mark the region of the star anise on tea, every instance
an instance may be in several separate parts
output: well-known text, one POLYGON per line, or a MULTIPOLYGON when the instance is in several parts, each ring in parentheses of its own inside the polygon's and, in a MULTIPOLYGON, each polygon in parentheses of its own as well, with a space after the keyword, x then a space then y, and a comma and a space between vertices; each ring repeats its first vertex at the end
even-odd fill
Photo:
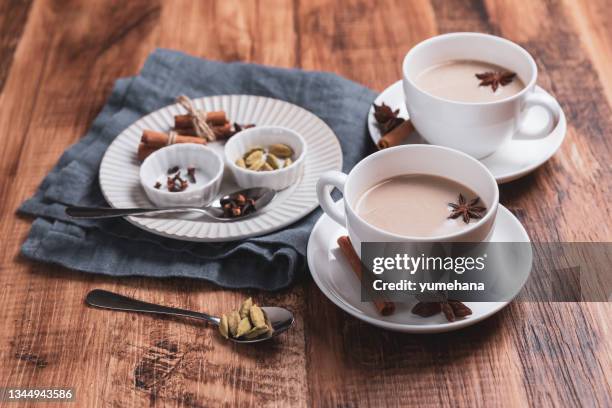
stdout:
POLYGON ((471 219, 479 219, 483 217, 486 212, 486 207, 479 205, 480 199, 481 198, 477 197, 472 200, 467 202, 465 198, 462 194, 459 194, 457 203, 447 203, 453 209, 448 219, 455 219, 461 216, 463 220, 466 224, 470 222, 471 219))
POLYGON ((373 104, 374 108, 374 116, 381 131, 383 135, 390 132, 392 130, 403 123, 406 120, 398 116, 399 114, 399 109, 393 110, 387 105, 384 102, 380 105, 373 104))
POLYGON ((507 71, 493 71, 489 72, 486 72, 474 75, 481 81, 479 86, 491 86, 494 93, 500 85, 503 86, 507 85, 512 82, 515 77, 516 77, 516 73, 511 72, 507 71))

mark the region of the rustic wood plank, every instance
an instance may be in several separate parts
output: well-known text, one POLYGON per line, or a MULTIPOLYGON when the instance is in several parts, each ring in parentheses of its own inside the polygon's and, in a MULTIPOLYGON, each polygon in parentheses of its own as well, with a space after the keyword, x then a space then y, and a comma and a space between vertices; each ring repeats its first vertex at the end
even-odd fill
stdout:
POLYGON ((2 90, 8 73, 13 60, 13 54, 21 36, 27 19, 31 3, 31 1, 7 0, 0 3, 0 93, 2 90))
POLYGON ((298 1, 298 23, 300 34, 301 66, 306 69, 314 69, 331 71, 376 89, 381 90, 401 77, 401 63, 405 54, 412 46, 435 33, 436 28, 431 4, 426 1, 400 2, 372 2, 360 0, 353 0, 340 3, 332 0, 298 1))
POLYGON ((578 1, 571 1, 565 0, 563 3, 567 11, 567 15, 571 17, 584 45, 587 50, 595 68, 599 74, 600 82, 604 89, 609 106, 612 106, 612 67, 612 28, 609 23, 612 19, 612 9, 609 2, 605 0, 578 1))
POLYGON ((76 2, 38 2, 34 4, 10 73, 0 99, 5 107, 0 115, 3 142, 2 161, 2 235, 16 238, 2 249, 2 269, 9 272, 2 274, 2 284, 11 289, 13 295, 0 301, 10 323, 3 329, 0 356, 2 360, 2 386, 64 385, 77 387, 77 401, 92 407, 101 396, 100 387, 105 385, 107 358, 103 352, 107 332, 94 333, 95 322, 84 316, 83 295, 94 278, 77 274, 73 280, 60 277, 60 269, 25 263, 17 257, 19 247, 28 229, 29 221, 16 218, 14 212, 20 201, 32 193, 42 177, 58 158, 62 151, 84 131, 103 102, 116 78, 136 69, 142 62, 129 56, 137 57, 135 46, 143 41, 145 33, 153 28, 150 18, 132 25, 141 16, 151 15, 150 1, 121 8, 104 8, 92 2, 85 6, 76 2), (19 174, 19 183, 8 182, 19 174), (82 353, 88 347, 94 354, 82 353))
POLYGON ((412 336, 378 330, 344 314, 326 299, 310 279, 290 290, 275 294, 222 290, 202 282, 190 280, 115 279, 89 275, 25 261, 17 255, 31 222, 14 216, 15 208, 32 193, 64 149, 83 134, 104 102, 116 78, 136 73, 148 54, 157 46, 174 48, 203 57, 332 71, 380 90, 400 77, 402 56, 414 44, 439 32, 474 30, 500 34, 523 45, 534 54, 541 69, 541 84, 559 98, 568 116, 571 131, 562 149, 548 164, 530 176, 502 188, 502 199, 522 220, 534 240, 610 241, 610 225, 600 221, 610 219, 609 135, 611 128, 609 77, 610 42, 602 2, 516 2, 498 0, 445 2, 440 0, 407 2, 350 0, 342 3, 329 0, 247 2, 168 0, 120 2, 36 1, 31 5, 9 2, 0 5, 0 79, 5 78, 0 100, 0 135, 4 149, 0 151, 0 236, 11 237, 0 249, 2 330, 0 334, 0 386, 76 386, 78 406, 158 406, 275 405, 372 406, 405 404, 468 406, 494 405, 610 405, 612 354, 608 304, 539 304, 515 303, 482 324, 459 332, 433 336, 412 336), (274 343, 255 348, 228 346, 194 322, 85 308, 81 301, 88 290, 100 287, 155 302, 217 313, 235 306, 244 295, 251 294, 261 303, 287 305, 297 314, 297 327, 274 343))
MULTIPOLYGON (((611 224, 600 221, 610 218, 610 207, 603 205, 610 193, 612 181, 608 155, 612 145, 608 138, 602 136, 612 131, 612 112, 596 65, 602 61, 589 52, 589 46, 582 42, 585 26, 557 23, 571 20, 576 10, 565 3, 534 1, 517 8, 515 2, 495 0, 487 2, 487 12, 491 22, 502 35, 521 44, 533 54, 540 68, 539 83, 559 100, 568 118, 568 137, 558 153, 544 166, 531 176, 502 188, 502 199, 522 214, 521 218, 533 239, 568 241, 609 241, 612 236, 611 224), (582 219, 580 228, 575 227, 577 219, 582 219)), ((556 304, 552 303, 530 304, 516 304, 518 325, 508 334, 513 337, 524 378, 523 384, 529 399, 534 405, 582 405, 605 406, 610 404, 611 343, 609 334, 609 319, 599 320, 602 314, 609 314, 612 309, 610 304, 556 304)), ((611 49, 600 43, 602 54, 608 55, 611 49)))

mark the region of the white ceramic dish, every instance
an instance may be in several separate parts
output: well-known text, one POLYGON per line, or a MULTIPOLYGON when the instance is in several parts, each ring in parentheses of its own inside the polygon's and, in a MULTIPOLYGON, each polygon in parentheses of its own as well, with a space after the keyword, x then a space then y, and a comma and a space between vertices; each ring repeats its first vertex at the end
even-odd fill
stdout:
MULTIPOLYGON (((536 139, 511 139, 494 153, 480 161, 491 171, 499 184, 509 182, 525 176, 536 169, 550 159, 560 147, 566 136, 567 124, 565 115, 561 110, 558 124, 547 137, 536 139)), ((401 79, 385 89, 375 100, 375 104, 385 103, 395 109, 400 108, 400 117, 409 118, 404 102, 404 95, 401 79)), ((524 130, 528 133, 534 133, 551 127, 549 115, 539 107, 534 107, 527 112, 524 124, 524 130)), ((371 108, 368 117, 368 128, 372 139, 375 144, 380 140, 381 134, 375 121, 373 108, 371 108)), ((406 139, 405 144, 427 144, 416 131, 406 139)), ((535 92, 550 95, 540 87, 536 85, 535 92)))
MULTIPOLYGON (((259 215, 243 220, 232 222, 217 222, 195 214, 185 214, 161 217, 126 217, 133 224, 150 232, 172 238, 192 241, 215 242, 228 241, 266 234, 284 227, 302 218, 318 206, 315 185, 320 175, 329 170, 339 170, 342 166, 342 155, 339 143, 333 131, 319 118, 307 110, 283 101, 252 95, 223 95, 194 99, 195 107, 209 111, 224 110, 232 121, 243 124, 254 123, 259 126, 266 125, 283 126, 300 134, 306 142, 308 153, 305 159, 303 174, 297 183, 278 193, 274 200, 259 215)), ((108 148, 101 163, 99 177, 102 192, 111 206, 119 208, 152 206, 140 184, 138 162, 135 154, 143 129, 150 129, 158 131, 168 131, 173 124, 173 116, 185 112, 177 103, 165 107, 142 118, 123 131, 108 148)), ((220 194, 239 189, 230 172, 226 171, 221 185, 220 194)), ((223 143, 212 143, 207 146, 223 156, 223 143)))
POLYGON ((205 146, 190 143, 172 145, 158 150, 147 157, 142 164, 139 171, 141 183, 148 198, 158 207, 184 206, 193 207, 201 207, 216 198, 219 192, 224 169, 223 161, 213 150, 205 146), (196 183, 190 185, 185 191, 177 192, 170 192, 166 190, 154 188, 155 183, 159 181, 163 183, 169 169, 177 166, 184 170, 192 164, 196 169, 195 179, 196 183))
POLYGON ((224 149, 226 164, 231 170, 237 183, 241 188, 266 187, 278 190, 282 190, 296 183, 302 175, 307 153, 306 141, 296 132, 283 127, 275 126, 259 126, 239 132, 227 142, 224 149), (237 159, 242 158, 245 153, 255 147, 266 147, 277 143, 281 143, 290 146, 294 152, 293 162, 290 166, 271 171, 262 171, 258 172, 239 167, 235 163, 237 159))
MULTIPOLYGON (((493 315, 506 306, 510 302, 465 302, 472 309, 473 314, 465 319, 449 322, 441 315, 423 318, 411 313, 411 305, 398 303, 395 313, 390 316, 381 316, 370 302, 361 302, 361 285, 337 246, 337 239, 343 235, 348 235, 346 230, 324 214, 315 225, 309 239, 307 251, 309 270, 320 290, 335 304, 346 312, 359 319, 378 327, 390 330, 411 333, 435 333, 451 331, 473 325, 493 315)), ((491 238, 491 242, 530 242, 529 237, 520 222, 511 212, 499 204, 497 218, 491 238)), ((503 278, 512 280, 512 284, 522 288, 529 276, 532 266, 532 257, 516 257, 509 256, 508 259, 500 259, 498 267, 503 269, 503 278)), ((343 204, 341 199, 336 205, 341 209, 343 204)))

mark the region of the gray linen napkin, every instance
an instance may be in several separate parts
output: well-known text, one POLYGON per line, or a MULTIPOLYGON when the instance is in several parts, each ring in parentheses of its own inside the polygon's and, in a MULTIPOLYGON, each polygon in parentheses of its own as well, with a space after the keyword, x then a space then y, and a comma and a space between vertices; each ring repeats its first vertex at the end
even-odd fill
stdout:
POLYGON ((340 140, 344 158, 344 170, 348 170, 373 149, 366 130, 367 112, 375 96, 374 92, 360 85, 330 73, 275 68, 243 63, 223 63, 196 58, 174 51, 159 49, 150 55, 138 76, 117 81, 109 99, 84 138, 64 152, 57 164, 43 181, 34 196, 21 205, 18 212, 36 217, 22 249, 24 256, 35 260, 54 263, 80 271, 118 276, 187 277, 204 279, 229 288, 255 288, 276 291, 293 283, 305 269, 305 254, 309 233, 322 212, 318 209, 303 219, 279 231, 260 237, 225 243, 194 243, 163 238, 141 230, 122 219, 97 221, 68 219, 64 214, 65 205, 107 206, 98 185, 98 167, 107 147, 120 132, 142 116, 174 102, 176 95, 185 94, 194 98, 208 95, 227 94, 253 94, 285 100, 305 108, 323 119, 334 131, 340 140))

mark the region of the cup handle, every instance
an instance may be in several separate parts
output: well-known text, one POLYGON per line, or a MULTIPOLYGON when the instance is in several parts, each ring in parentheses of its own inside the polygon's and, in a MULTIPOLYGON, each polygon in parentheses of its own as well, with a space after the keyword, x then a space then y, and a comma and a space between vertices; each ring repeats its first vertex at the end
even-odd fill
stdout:
POLYGON ((346 227, 346 216, 343 208, 339 208, 332 199, 331 196, 332 187, 336 187, 342 193, 344 193, 344 186, 348 175, 338 171, 328 171, 321 176, 317 182, 316 190, 319 203, 325 213, 331 218, 343 227, 346 227))
POLYGON ((550 135, 552 131, 557 125, 560 119, 561 110, 554 98, 549 95, 541 93, 531 92, 525 98, 523 109, 522 108, 523 118, 519 125, 519 138, 526 139, 542 138, 550 135), (524 128, 525 114, 528 110, 535 106, 539 106, 545 109, 552 120, 552 126, 548 126, 536 132, 526 132, 522 129, 524 128))

